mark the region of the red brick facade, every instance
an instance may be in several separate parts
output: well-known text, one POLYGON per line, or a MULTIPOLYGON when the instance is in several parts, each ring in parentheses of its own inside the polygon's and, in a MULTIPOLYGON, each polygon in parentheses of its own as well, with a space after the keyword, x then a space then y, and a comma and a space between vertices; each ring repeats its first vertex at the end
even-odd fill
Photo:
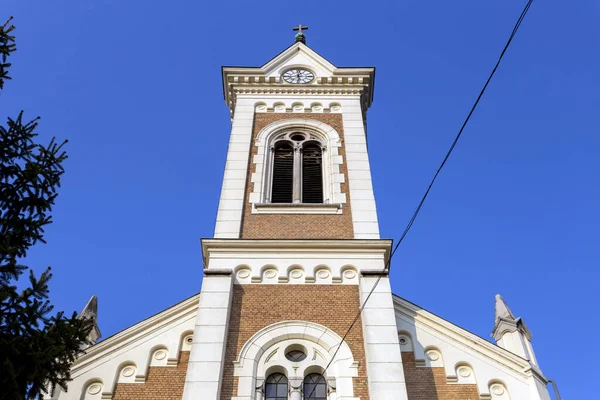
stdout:
POLYGON ((183 393, 190 351, 181 351, 177 366, 164 366, 150 367, 148 373, 147 378, 145 383, 121 383, 116 385, 113 400, 181 400, 183 393))
MULTIPOLYGON (((262 284, 240 285, 235 284, 233 291, 232 309, 230 317, 221 394, 221 400, 228 400, 237 395, 237 379, 233 375, 233 364, 245 342, 259 330, 271 324, 285 320, 305 320, 320 324, 343 336, 355 317, 360 305, 358 285, 268 285, 262 284)), ((359 376, 353 379, 355 396, 368 400, 368 388, 362 327, 360 318, 348 336, 347 341, 355 360, 359 362, 359 376)))
POLYGON ((345 177, 345 183, 341 183, 341 191, 346 194, 346 202, 343 206, 343 214, 337 215, 304 215, 282 214, 252 214, 252 206, 249 200, 249 195, 254 189, 254 185, 250 179, 256 168, 252 157, 257 154, 258 147, 252 146, 249 164, 249 173, 247 178, 241 237, 245 239, 349 239, 354 238, 347 170, 343 140, 343 127, 341 114, 281 113, 259 113, 255 114, 253 130, 253 141, 264 127, 278 120, 294 118, 308 118, 321 121, 333 127, 339 134, 342 140, 342 146, 339 150, 339 155, 343 156, 344 162, 340 167, 340 171, 345 177))
POLYGON ((416 367, 415 362, 414 354, 409 352, 403 352, 402 357, 408 395, 408 400, 479 400, 478 390, 476 384, 451 384, 447 383, 445 371, 443 367, 428 368, 416 367))

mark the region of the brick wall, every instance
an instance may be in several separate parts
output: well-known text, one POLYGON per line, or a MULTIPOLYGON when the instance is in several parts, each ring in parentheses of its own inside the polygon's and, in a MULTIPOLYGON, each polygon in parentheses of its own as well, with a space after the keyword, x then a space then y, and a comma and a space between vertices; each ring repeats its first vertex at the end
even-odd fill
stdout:
MULTIPOLYGON (((228 400, 237 395, 237 379, 233 375, 233 365, 244 343, 259 330, 271 324, 285 320, 305 320, 323 325, 343 336, 358 312, 359 306, 359 287, 354 285, 270 285, 260 284, 240 285, 236 284, 233 288, 232 310, 229 325, 221 394, 221 400, 228 400)), ((358 377, 353 378, 355 396, 368 400, 368 388, 361 321, 359 319, 346 339, 355 359, 359 362, 358 377)))
POLYGON ((145 383, 121 383, 117 384, 112 400, 181 400, 183 393, 184 386, 189 357, 189 351, 181 351, 177 366, 160 366, 150 367, 148 373, 147 378, 145 383))
POLYGON ((254 189, 254 185, 250 180, 251 176, 255 171, 255 165, 252 161, 257 152, 257 147, 252 145, 248 177, 247 178, 241 237, 245 239, 343 239, 354 238, 348 183, 347 167, 345 161, 345 145, 343 141, 343 127, 341 114, 281 113, 256 113, 254 121, 252 143, 262 129, 269 124, 279 120, 293 118, 306 118, 315 119, 326 123, 336 129, 342 139, 342 145, 339 149, 339 153, 343 158, 344 162, 340 167, 340 171, 345 177, 345 183, 341 183, 341 191, 346 194, 346 202, 343 206, 343 214, 337 215, 252 214, 252 206, 249 201, 249 195, 254 189))
POLYGON ((408 400, 479 400, 479 396, 476 384, 447 384, 445 371, 443 367, 428 368, 416 367, 415 362, 414 354, 410 352, 403 352, 402 357, 408 395, 408 400))

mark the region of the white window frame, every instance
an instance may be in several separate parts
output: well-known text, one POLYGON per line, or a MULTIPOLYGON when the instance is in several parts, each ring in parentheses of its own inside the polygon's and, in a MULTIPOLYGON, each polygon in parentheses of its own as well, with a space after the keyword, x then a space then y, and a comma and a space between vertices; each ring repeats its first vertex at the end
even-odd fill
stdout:
POLYGON ((341 183, 345 182, 345 177, 340 171, 340 166, 343 162, 339 150, 342 144, 339 133, 332 127, 320 121, 311 119, 291 118, 271 123, 260 131, 254 143, 259 150, 252 160, 256 167, 255 172, 251 177, 251 181, 254 185, 253 191, 250 195, 250 201, 252 205, 252 212, 258 214, 262 213, 275 214, 343 214, 343 206, 346 202, 346 196, 341 190, 341 183), (321 144, 322 148, 323 176, 323 204, 288 203, 270 203, 271 181, 273 174, 273 160, 271 148, 276 140, 282 135, 294 132, 300 132, 308 135, 321 144))
POLYGON ((353 378, 358 376, 358 366, 347 343, 343 342, 340 336, 325 326, 307 321, 281 321, 261 329, 244 344, 234 364, 234 376, 238 377, 238 387, 237 398, 256 400, 263 400, 264 381, 273 373, 283 373, 288 379, 290 390, 290 399, 300 398, 304 380, 309 373, 320 373, 326 378, 330 399, 354 397, 353 378), (297 346, 306 350, 307 358, 300 362, 292 362, 285 357, 286 349, 297 346), (325 369, 336 352, 336 356, 326 372, 325 369))
POLYGON ((282 142, 287 142, 293 147, 293 189, 294 197, 291 204, 308 204, 301 202, 304 188, 303 183, 303 152, 304 144, 308 142, 317 142, 321 150, 321 160, 322 189, 323 203, 309 203, 312 204, 328 204, 330 199, 326 197, 326 187, 327 189, 326 177, 330 175, 330 171, 328 171, 328 163, 323 162, 327 148, 327 144, 320 136, 316 136, 308 132, 295 129, 286 129, 273 136, 266 159, 268 167, 265 176, 265 204, 289 204, 291 203, 272 203, 273 178, 274 174, 274 156, 277 143, 282 142), (306 137, 302 142, 296 142, 290 138, 296 134, 300 134, 306 137))

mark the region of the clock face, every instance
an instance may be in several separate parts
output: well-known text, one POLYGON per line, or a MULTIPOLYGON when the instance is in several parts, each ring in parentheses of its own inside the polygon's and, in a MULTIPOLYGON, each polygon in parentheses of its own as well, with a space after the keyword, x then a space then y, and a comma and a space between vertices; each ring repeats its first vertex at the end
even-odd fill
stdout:
POLYGON ((297 68, 286 71, 283 75, 283 78, 286 82, 294 84, 302 84, 311 82, 314 78, 314 74, 308 70, 297 68))

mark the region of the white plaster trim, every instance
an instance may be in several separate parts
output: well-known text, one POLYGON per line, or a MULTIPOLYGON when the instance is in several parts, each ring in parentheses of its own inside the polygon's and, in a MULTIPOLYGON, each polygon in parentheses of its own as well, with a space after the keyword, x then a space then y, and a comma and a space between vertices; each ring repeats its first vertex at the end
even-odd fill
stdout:
POLYGON ((323 122, 317 120, 305 118, 290 118, 287 119, 276 121, 266 126, 260 131, 255 140, 255 145, 259 147, 264 146, 272 134, 287 128, 294 129, 306 129, 314 131, 318 134, 325 136, 324 139, 328 140, 331 147, 341 147, 340 135, 333 127, 323 122))
POLYGON ((175 322, 179 321, 183 318, 195 316, 198 308, 199 293, 159 313, 136 324, 86 349, 85 354, 81 355, 75 362, 72 367, 71 373, 75 374, 97 361, 106 357, 124 347, 151 334, 162 327, 175 322))
POLYGON ((394 307, 396 318, 396 326, 400 334, 411 338, 415 362, 418 367, 432 367, 443 358, 443 366, 448 383, 462 383, 462 381, 469 380, 477 385, 481 399, 493 399, 490 394, 490 384, 501 381, 513 399, 550 400, 545 386, 546 380, 535 367, 530 366, 526 360, 430 313, 413 304, 394 296, 394 307), (436 350, 441 356, 435 361, 426 355, 432 350, 436 350), (459 373, 460 367, 468 366, 472 371, 472 375, 459 373))
POLYGON ((222 72, 223 91, 226 103, 229 107, 232 115, 236 107, 237 94, 250 92, 260 94, 265 92, 301 94, 306 93, 328 93, 337 95, 352 94, 365 94, 365 105, 369 108, 373 99, 373 93, 375 68, 338 68, 304 44, 300 43, 295 43, 261 67, 223 67, 222 72), (309 83, 299 85, 283 82, 280 73, 293 66, 299 66, 310 69, 315 73, 315 79, 309 83))
MULTIPOLYGON (((463 329, 395 295, 394 294, 393 298, 397 318, 401 318, 406 322, 414 325, 417 321, 420 326, 429 328, 443 335, 452 341, 457 342, 495 363, 511 370, 522 376, 529 376, 530 365, 526 360, 508 351, 485 340, 474 334, 463 329)), ((415 354, 415 358, 424 358, 419 354, 415 354)))
POLYGON ((298 204, 285 204, 263 203, 253 203, 252 214, 342 214, 342 204, 339 203, 335 204, 306 204, 302 203, 298 204))
POLYGON ((256 399, 256 382, 264 378, 274 370, 286 372, 288 379, 303 379, 305 374, 317 369, 322 373, 335 353, 335 358, 331 363, 326 378, 335 379, 337 398, 350 398, 354 397, 352 377, 358 376, 358 362, 356 362, 348 345, 337 333, 322 325, 307 321, 281 321, 268 326, 255 333, 242 347, 237 359, 234 363, 234 376, 238 376, 238 398, 256 399), (307 349, 310 355, 303 363, 293 363, 287 360, 284 355, 285 349, 294 344, 300 345, 307 349))
POLYGON ((306 86, 300 87, 294 86, 276 87, 266 84, 262 86, 257 86, 243 87, 245 86, 236 87, 232 90, 235 95, 246 95, 250 94, 257 95, 265 95, 269 94, 276 95, 293 95, 297 96, 308 95, 322 95, 351 96, 360 96, 364 90, 364 86, 354 85, 337 86, 331 88, 319 86, 306 86))
POLYGON ((199 301, 199 307, 195 322, 193 342, 186 374, 185 383, 182 399, 187 400, 201 399, 206 400, 219 400, 224 364, 230 313, 232 301, 232 275, 206 275, 203 280, 199 301))
POLYGON ((376 275, 363 275, 360 280, 360 301, 365 303, 361 317, 364 339, 364 344, 369 387, 369 395, 371 399, 387 399, 408 400, 407 392, 397 327, 394 312, 393 302, 389 278, 385 276, 379 279, 376 275), (365 299, 370 295, 368 303, 365 299))
POLYGON ((195 295, 173 306, 168 309, 130 327, 87 349, 85 353, 75 361, 71 369, 72 380, 68 383, 68 392, 57 391, 52 399, 65 400, 81 400, 85 391, 86 400, 90 394, 86 392, 92 383, 101 383, 101 393, 89 398, 111 399, 115 386, 118 382, 131 383, 145 383, 149 366, 159 366, 166 368, 177 365, 180 353, 184 348, 184 338, 188 337, 194 330, 194 320, 198 310, 198 303, 199 295, 195 295), (152 357, 159 351, 163 352, 158 358, 152 357))
POLYGON ((359 99, 345 101, 342 115, 344 134, 346 145, 345 151, 348 174, 348 181, 349 193, 352 204, 353 229, 355 238, 379 238, 379 229, 375 201, 371 179, 369 157, 366 142, 366 136, 362 103, 359 99))
MULTIPOLYGON (((257 379, 266 378, 272 370, 284 368, 287 378, 296 377, 303 378, 310 373, 309 371, 315 369, 324 371, 327 364, 330 359, 328 350, 315 341, 303 339, 294 338, 276 342, 269 346, 262 354, 258 360, 257 379), (301 347, 307 356, 305 359, 299 362, 292 362, 285 357, 286 350, 291 347, 301 347)), ((238 391, 238 395, 243 394, 238 391)))
POLYGON ((377 254, 383 262, 387 262, 393 241, 385 239, 354 239, 350 240, 338 239, 320 239, 310 240, 288 239, 281 240, 273 239, 209 239, 201 239, 204 266, 209 269, 212 257, 219 258, 221 254, 228 259, 237 256, 241 259, 253 257, 257 254, 272 254, 277 257, 282 258, 289 254, 302 254, 304 258, 312 254, 321 254, 326 253, 332 257, 367 256, 377 254))
POLYGON ((234 116, 230 135, 224 174, 215 227, 214 236, 224 238, 237 238, 240 234, 241 218, 244 207, 244 193, 248 172, 248 162, 250 155, 249 150, 251 145, 253 113, 255 101, 248 99, 240 99, 234 116))
MULTIPOLYGON (((258 150, 252 161, 256 166, 256 172, 250 177, 253 184, 253 191, 250 195, 250 203, 255 204, 262 204, 266 202, 271 189, 272 164, 270 147, 274 138, 283 133, 293 131, 305 132, 314 136, 326 147, 323 153, 323 197, 325 203, 345 203, 346 199, 341 190, 341 185, 337 176, 340 172, 340 166, 343 162, 342 157, 338 157, 341 140, 339 133, 331 126, 318 120, 302 118, 292 118, 276 121, 264 127, 258 134, 254 142, 258 150)), ((252 207, 253 213, 260 213, 259 207, 252 207)), ((273 209, 263 208, 262 213, 268 213, 273 209)), ((288 213, 310 213, 303 210, 305 212, 285 212, 288 213)), ((275 214, 282 212, 273 210, 275 214)), ((342 213, 341 207, 337 213, 342 213)), ((327 212, 322 211, 317 213, 322 214, 327 212)))
POLYGON ((361 270, 382 271, 390 254, 391 240, 347 240, 341 239, 293 240, 284 240, 262 239, 258 240, 240 239, 202 239, 204 269, 208 271, 216 269, 232 270, 235 284, 258 284, 262 283, 293 284, 330 284, 357 285, 360 281, 361 270), (319 270, 326 269, 330 272, 328 277, 319 276, 319 270), (273 270, 268 275, 264 274, 268 270, 273 270))
POLYGON ((331 73, 337 68, 334 65, 304 44, 300 42, 297 42, 262 66, 261 69, 267 74, 274 70, 281 68, 284 63, 294 57, 299 52, 303 52, 313 61, 323 68, 327 70, 331 73))

